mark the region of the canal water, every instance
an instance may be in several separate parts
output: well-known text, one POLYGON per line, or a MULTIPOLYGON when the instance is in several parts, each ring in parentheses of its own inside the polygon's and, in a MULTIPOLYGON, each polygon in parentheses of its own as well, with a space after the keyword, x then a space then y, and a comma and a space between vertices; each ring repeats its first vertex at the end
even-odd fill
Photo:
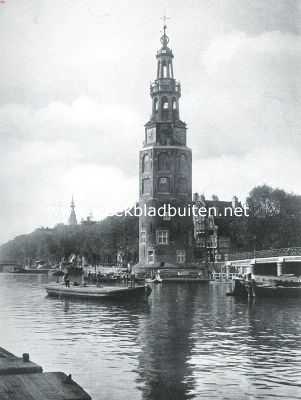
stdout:
POLYGON ((154 286, 153 291, 147 302, 121 304, 74 301, 47 298, 43 287, 48 278, 42 275, 0 274, 0 345, 18 355, 29 351, 32 360, 43 366, 45 371, 63 371, 69 374, 89 392, 94 400, 133 400, 138 399, 159 400, 210 399, 301 399, 301 300, 270 300, 249 302, 225 296, 228 286, 224 284, 166 284, 154 286))

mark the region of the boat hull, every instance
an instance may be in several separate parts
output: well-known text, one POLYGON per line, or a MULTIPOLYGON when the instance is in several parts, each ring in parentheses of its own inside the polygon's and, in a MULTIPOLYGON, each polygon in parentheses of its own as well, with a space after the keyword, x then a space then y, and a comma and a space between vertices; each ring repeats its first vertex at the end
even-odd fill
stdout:
POLYGON ((75 298, 96 300, 107 299, 115 299, 134 298, 138 296, 147 296, 151 293, 151 288, 147 286, 123 287, 107 287, 85 286, 78 286, 66 287, 62 285, 56 284, 52 284, 45 287, 45 288, 49 296, 56 297, 75 298))
POLYGON ((301 297, 301 287, 295 287, 267 286, 263 286, 258 285, 254 286, 255 296, 260 297, 266 297, 285 298, 290 298, 301 297))
POLYGON ((41 269, 29 268, 21 268, 23 269, 18 269, 14 271, 13 272, 13 273, 18 274, 48 274, 51 269, 47 269, 45 268, 41 269))
POLYGON ((173 282, 178 283, 176 282, 189 283, 209 283, 209 280, 207 279, 188 277, 169 277, 165 278, 164 276, 163 281, 166 282, 173 282))

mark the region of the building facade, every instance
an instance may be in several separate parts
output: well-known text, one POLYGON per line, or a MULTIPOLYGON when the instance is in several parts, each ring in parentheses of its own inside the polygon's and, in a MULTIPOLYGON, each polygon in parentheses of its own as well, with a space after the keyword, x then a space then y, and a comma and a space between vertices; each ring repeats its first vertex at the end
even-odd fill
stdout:
POLYGON ((205 198, 203 194, 194 193, 193 198, 193 203, 197 210, 201 208, 208 210, 213 209, 217 215, 212 214, 210 215, 202 216, 198 215, 198 211, 196 211, 196 215, 193 219, 194 228, 195 250, 196 261, 211 263, 227 261, 231 250, 231 241, 229 236, 220 231, 217 220, 223 218, 227 225, 229 223, 227 217, 221 217, 227 215, 226 210, 233 210, 238 207, 243 206, 236 196, 233 197, 232 201, 222 201, 217 198, 214 198, 210 200, 205 198))
MULTIPOLYGON (((158 51, 156 56, 157 62, 157 69, 156 78, 150 87, 150 94, 152 101, 152 111, 150 120, 145 124, 145 139, 139 157, 139 204, 142 209, 153 207, 157 210, 161 207, 168 204, 173 207, 184 207, 191 203, 192 191, 192 155, 191 150, 186 144, 186 124, 180 119, 179 102, 181 95, 181 84, 175 80, 173 68, 173 51, 168 47, 169 41, 164 25, 164 33, 161 39, 162 46, 158 51)), ((168 214, 151 216, 144 213, 139 219, 139 265, 145 267, 168 267, 185 266, 192 260, 192 243, 193 235, 192 218, 177 215, 172 217, 168 214)))

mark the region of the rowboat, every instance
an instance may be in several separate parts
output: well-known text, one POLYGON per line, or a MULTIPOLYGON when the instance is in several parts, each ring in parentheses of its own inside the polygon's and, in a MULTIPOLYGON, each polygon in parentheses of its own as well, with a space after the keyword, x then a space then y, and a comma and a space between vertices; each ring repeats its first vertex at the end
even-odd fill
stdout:
POLYGON ((91 285, 73 286, 67 287, 63 284, 53 283, 45 286, 48 296, 56 297, 75 298, 96 300, 100 299, 126 299, 145 296, 146 298, 151 293, 152 289, 148 285, 124 286, 107 286, 99 287, 91 285))

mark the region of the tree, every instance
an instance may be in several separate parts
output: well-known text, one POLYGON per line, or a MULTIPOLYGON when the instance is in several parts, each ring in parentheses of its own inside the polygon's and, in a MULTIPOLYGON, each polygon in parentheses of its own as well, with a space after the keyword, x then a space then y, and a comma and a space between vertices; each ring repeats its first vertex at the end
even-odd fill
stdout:
POLYGON ((23 264, 38 259, 52 263, 57 263, 63 258, 68 259, 71 254, 82 256, 91 264, 106 263, 115 263, 117 252, 121 247, 125 251, 128 256, 128 261, 136 262, 138 253, 138 217, 125 216, 119 217, 109 217, 95 224, 85 224, 69 226, 60 224, 51 229, 45 228, 39 228, 30 234, 19 236, 0 247, 0 258, 3 260, 15 260, 23 264))

